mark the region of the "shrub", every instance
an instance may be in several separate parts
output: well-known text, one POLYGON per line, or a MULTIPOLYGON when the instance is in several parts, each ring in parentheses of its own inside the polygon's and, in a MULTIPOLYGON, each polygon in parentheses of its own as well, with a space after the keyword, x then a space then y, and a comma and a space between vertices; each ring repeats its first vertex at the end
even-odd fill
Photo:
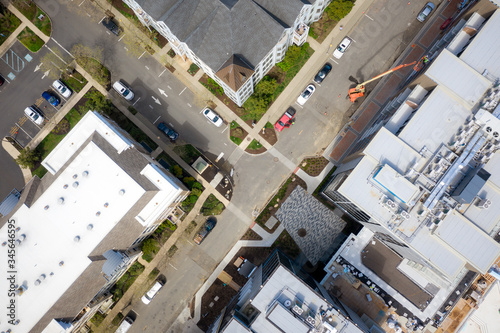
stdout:
POLYGON ((349 0, 335 0, 331 2, 331 3, 325 10, 325 12, 330 18, 334 20, 339 21, 347 15, 352 10, 353 6, 353 2, 349 0))

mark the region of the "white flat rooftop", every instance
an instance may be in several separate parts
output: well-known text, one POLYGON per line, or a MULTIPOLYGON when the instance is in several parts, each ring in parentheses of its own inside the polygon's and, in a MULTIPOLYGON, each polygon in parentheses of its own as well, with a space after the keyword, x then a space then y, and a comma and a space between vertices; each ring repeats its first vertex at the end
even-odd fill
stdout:
POLYGON ((465 105, 462 101, 449 92, 444 88, 437 86, 430 94, 399 135, 399 138, 405 142, 415 150, 420 151, 424 146, 431 152, 435 152, 443 143, 446 144, 452 140, 460 127, 464 124, 466 118, 472 115, 469 107, 465 105))
POLYGON ((444 242, 460 254, 472 265, 482 273, 486 273, 500 255, 500 245, 492 239, 489 235, 485 233, 461 215, 455 211, 448 214, 444 220, 440 222, 434 234, 444 242))
MULTIPOLYGON (((20 324, 15 328, 20 332, 28 332, 58 300, 88 266, 92 261, 87 257, 92 251, 106 236, 115 225, 141 197, 145 191, 95 144, 91 141, 81 152, 82 158, 75 158, 55 181, 50 185, 30 208, 23 206, 14 213, 13 218, 20 229, 16 236, 20 237, 24 234, 26 238, 17 248, 17 282, 27 287, 26 291, 16 299, 20 324), (40 285, 35 285, 36 279, 42 279, 40 285), (121 190, 125 190, 124 195, 119 194, 121 190), (45 279, 39 277, 45 274, 45 279), (85 170, 89 175, 84 175, 85 170)), ((7 290, 4 279, 0 279, 3 290, 7 290)), ((0 233, 6 237, 6 223, 0 233)))
POLYGON ((114 126, 110 125, 110 121, 98 113, 89 111, 51 152, 43 161, 42 164, 53 176, 67 162, 82 145, 94 132, 98 133, 120 153, 124 150, 133 146, 132 142, 114 126))
POLYGON ((464 323, 459 331, 461 333, 495 332, 497 332, 500 325, 500 319, 498 306, 500 303, 500 282, 497 280, 491 287, 482 301, 477 310, 473 310, 472 314, 464 323))
MULTIPOLYGON (((500 31, 500 11, 497 9, 484 25, 459 58, 462 60, 481 74, 486 70, 495 77, 500 77, 500 62, 497 60, 500 59, 500 45, 498 32, 500 31)), ((496 0, 495 1, 498 5, 500 1, 496 0)))
POLYGON ((443 49, 439 55, 432 63, 430 67, 426 70, 425 75, 437 83, 440 87, 448 90, 448 91, 464 101, 471 107, 475 105, 491 85, 491 82, 475 70, 474 70, 463 61, 458 58, 447 49, 443 49))
POLYGON ((386 164, 379 169, 372 177, 373 180, 396 198, 405 204, 409 203, 411 199, 415 197, 419 192, 418 187, 413 184, 392 168, 386 164))

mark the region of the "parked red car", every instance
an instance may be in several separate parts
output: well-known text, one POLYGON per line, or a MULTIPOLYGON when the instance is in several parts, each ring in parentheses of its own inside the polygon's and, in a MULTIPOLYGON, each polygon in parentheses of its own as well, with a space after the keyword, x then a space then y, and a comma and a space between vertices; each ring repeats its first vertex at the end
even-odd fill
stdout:
POLYGON ((289 107, 285 113, 282 116, 276 123, 274 126, 277 131, 280 132, 286 127, 288 127, 292 124, 296 111, 291 107, 289 107))

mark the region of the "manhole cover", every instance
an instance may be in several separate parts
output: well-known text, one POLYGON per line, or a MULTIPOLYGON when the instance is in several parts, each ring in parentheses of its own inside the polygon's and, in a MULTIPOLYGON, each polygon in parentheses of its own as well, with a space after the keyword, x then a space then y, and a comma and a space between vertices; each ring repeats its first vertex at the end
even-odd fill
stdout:
POLYGON ((270 180, 266 180, 266 183, 269 184, 270 184, 270 180))
POLYGON ((279 158, 275 157, 274 160, 274 162, 278 162, 279 160, 279 158))
POLYGON ((297 233, 299 237, 305 237, 307 233, 305 229, 301 228, 302 229, 299 229, 297 233))

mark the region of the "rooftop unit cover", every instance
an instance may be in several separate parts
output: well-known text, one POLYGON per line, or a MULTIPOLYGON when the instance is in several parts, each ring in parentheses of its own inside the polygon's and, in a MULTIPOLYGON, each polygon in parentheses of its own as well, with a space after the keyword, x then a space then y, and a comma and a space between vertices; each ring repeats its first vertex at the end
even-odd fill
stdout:
POLYGON ((458 186, 453 193, 453 198, 462 204, 470 204, 485 184, 490 176, 490 173, 481 168, 476 168, 469 172, 458 186))
POLYGON ((392 168, 386 164, 379 169, 373 176, 373 180, 396 198, 405 204, 409 202, 415 195, 418 191, 418 187, 413 184, 392 168))

